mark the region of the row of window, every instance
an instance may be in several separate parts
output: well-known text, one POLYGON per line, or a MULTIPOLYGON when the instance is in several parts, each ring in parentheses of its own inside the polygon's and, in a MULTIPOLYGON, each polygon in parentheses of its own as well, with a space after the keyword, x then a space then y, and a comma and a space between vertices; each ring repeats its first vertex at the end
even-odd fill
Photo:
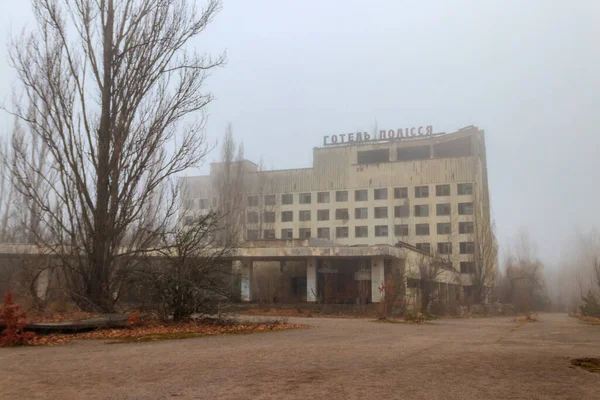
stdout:
MULTIPOLYGON (((408 205, 394 206, 394 218, 406 218, 410 216, 410 209, 408 205)), ((436 204, 436 216, 447 216, 451 215, 451 203, 436 204)), ((429 205, 415 205, 413 209, 415 217, 428 217, 430 214, 429 209, 429 205)), ((473 203, 458 203, 458 215, 473 215, 473 203)), ((388 218, 388 207, 374 207, 374 219, 384 219, 388 218)), ((354 208, 354 219, 368 219, 368 207, 360 208, 354 208)), ((349 220, 349 210, 345 208, 335 210, 335 220, 349 220)), ((303 222, 312 220, 312 214, 311 210, 298 210, 298 220, 303 222)), ((322 210, 317 210, 317 221, 330 221, 330 209, 324 209, 322 210)), ((294 222, 294 211, 281 211, 281 222, 294 222)), ((263 214, 263 222, 268 223, 274 223, 276 219, 276 214, 272 211, 265 211, 263 214)), ((259 213, 255 211, 247 211, 247 223, 259 223, 259 213)))
MULTIPOLYGON (((425 236, 430 235, 430 224, 415 224, 415 236, 425 236)), ((354 238, 364 238, 369 237, 369 226, 354 226, 354 238)), ((409 236, 409 226, 406 224, 394 225, 394 236, 400 237, 405 236, 409 236)), ((374 237, 389 237, 388 225, 378 225, 374 226, 374 237)), ((331 227, 321 227, 317 229, 317 238, 324 239, 331 239, 331 227)), ((473 233, 473 222, 463 222, 459 224, 459 232, 464 234, 473 233)), ((349 238, 349 227, 335 227, 335 238, 349 238)), ((248 229, 247 234, 247 240, 259 240, 261 232, 257 229, 248 229)), ((451 234, 450 224, 437 224, 437 234, 451 234)), ((276 239, 275 229, 264 229, 261 236, 265 239, 276 239)), ((312 232, 311 228, 300 228, 298 232, 300 238, 307 238, 312 237, 312 232)), ((281 239, 293 239, 293 229, 281 229, 281 239)), ((443 250, 439 250, 441 254, 452 254, 451 243, 450 248, 443 250)), ((460 254, 470 254, 464 253, 461 246, 460 254)), ((463 242, 467 244, 472 242, 463 242)))
MULTIPOLYGON (((435 186, 436 196, 451 196, 451 184, 441 184, 435 186)), ((429 198, 429 186, 428 185, 414 187, 414 198, 429 198)), ((457 195, 472 195, 472 183, 461 183, 457 185, 457 195)), ((374 200, 388 200, 388 188, 378 188, 373 190, 373 196, 374 200)), ((354 191, 354 201, 368 201, 369 197, 369 189, 359 189, 354 191)), ((393 189, 394 199, 403 199, 408 198, 408 187, 397 187, 393 189)), ((348 202, 348 190, 335 191, 335 202, 348 202)), ((317 192, 317 203, 330 203, 330 192, 325 191, 323 192, 317 192)), ((299 204, 312 204, 312 193, 307 192, 305 193, 299 193, 299 204)), ((294 198, 293 193, 281 194, 281 205, 290 205, 294 204, 294 198)), ((275 206, 277 198, 275 194, 263 195, 263 201, 265 206, 275 206)), ((258 195, 252 195, 247 197, 247 207, 254 207, 259 206, 260 198, 258 195)), ((199 199, 199 209, 209 209, 209 203, 208 199, 199 199)), ((193 200, 190 199, 186 205, 187 209, 193 209, 193 200)), ((217 200, 215 196, 212 207, 216 207, 217 200)))
MULTIPOLYGON (((459 242, 459 254, 474 254, 474 242, 459 242)), ((452 242, 439 242, 437 245, 437 250, 439 254, 445 255, 452 254, 452 242)), ((426 242, 422 243, 416 243, 416 248, 426 252, 431 252, 431 244, 426 242)))

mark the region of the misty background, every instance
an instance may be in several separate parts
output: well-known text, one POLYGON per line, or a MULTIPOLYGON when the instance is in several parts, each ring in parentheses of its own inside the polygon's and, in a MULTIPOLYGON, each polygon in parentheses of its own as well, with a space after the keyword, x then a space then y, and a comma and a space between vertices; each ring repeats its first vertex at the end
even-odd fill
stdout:
MULTIPOLYGON (((324 135, 371 130, 375 121, 382 130, 433 124, 434 132, 450 132, 472 124, 486 131, 489 181, 493 216, 496 222, 501 255, 518 229, 525 225, 538 246, 539 257, 550 267, 558 263, 565 245, 576 233, 600 225, 600 163, 598 159, 600 115, 598 111, 600 84, 598 69, 600 61, 600 1, 429 1, 329 1, 225 0, 223 9, 205 33, 190 42, 200 52, 218 54, 227 50, 228 64, 213 72, 207 83, 216 100, 208 107, 207 135, 212 143, 222 137, 228 122, 232 123, 236 139, 244 143, 246 158, 258 163, 262 156, 267 169, 311 167, 313 147, 320 146, 324 135)), ((7 61, 8 36, 34 24, 29 1, 0 0, 0 39, 4 43, 0 51, 0 101, 9 105, 15 75, 7 61)), ((0 112, 0 136, 11 130, 13 118, 0 112)), ((203 167, 189 174, 208 173, 208 161, 218 160, 218 151, 212 153, 203 167)))

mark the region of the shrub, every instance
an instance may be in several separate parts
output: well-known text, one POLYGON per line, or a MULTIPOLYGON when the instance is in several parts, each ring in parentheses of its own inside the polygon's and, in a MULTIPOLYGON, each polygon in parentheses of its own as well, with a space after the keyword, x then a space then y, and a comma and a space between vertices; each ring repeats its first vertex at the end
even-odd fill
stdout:
POLYGON ((25 319, 25 313, 19 312, 20 306, 13 303, 12 293, 9 291, 5 294, 4 303, 0 316, 1 323, 5 326, 0 335, 0 347, 23 345, 31 343, 33 339, 34 335, 32 332, 25 332, 24 328, 27 323, 25 319))
POLYGON ((580 310, 583 315, 587 316, 600 317, 600 298, 596 295, 590 291, 588 291, 587 295, 582 297, 583 304, 580 306, 580 310))

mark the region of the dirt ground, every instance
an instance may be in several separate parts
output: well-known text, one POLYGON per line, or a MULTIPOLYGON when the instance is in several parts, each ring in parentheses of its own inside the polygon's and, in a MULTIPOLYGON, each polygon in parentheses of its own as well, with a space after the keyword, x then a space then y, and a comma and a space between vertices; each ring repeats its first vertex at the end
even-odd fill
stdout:
POLYGON ((600 376, 571 366, 570 358, 600 356, 600 326, 589 325, 565 315, 544 314, 538 323, 517 324, 513 318, 448 319, 424 325, 377 323, 360 319, 289 318, 289 322, 309 324, 312 328, 260 334, 236 335, 146 343, 108 345, 98 341, 81 341, 58 347, 33 347, 0 349, 0 399, 374 399, 548 399, 600 399, 600 376))

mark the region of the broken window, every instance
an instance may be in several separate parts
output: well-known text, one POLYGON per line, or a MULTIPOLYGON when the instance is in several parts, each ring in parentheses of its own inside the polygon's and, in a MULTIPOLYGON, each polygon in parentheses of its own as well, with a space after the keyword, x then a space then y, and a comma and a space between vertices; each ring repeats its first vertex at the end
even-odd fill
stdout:
POLYGON ((347 208, 343 208, 345 209, 336 209, 335 214, 336 221, 337 220, 348 220, 349 218, 349 213, 347 208))
POLYGON ((247 206, 249 207, 253 207, 258 206, 259 202, 259 200, 258 196, 254 195, 252 196, 248 196, 247 199, 247 206))
POLYGON ((367 201, 368 199, 368 190, 364 189, 362 190, 355 190, 355 201, 367 201))
POLYGON ((462 234, 469 234, 474 233, 474 226, 473 222, 460 222, 459 225, 459 233, 462 234))
POLYGON ((292 222, 293 220, 293 211, 285 211, 281 212, 281 222, 292 222))
POLYGON ((263 232, 263 238, 266 239, 275 239, 275 230, 273 229, 265 229, 263 232))
POLYGON ((302 239, 307 239, 311 237, 311 229, 309 228, 300 228, 299 231, 299 237, 302 239))
POLYGON ((363 151, 357 151, 357 164, 369 164, 374 163, 389 162, 389 149, 382 149, 363 151))
POLYGON ((450 203, 444 203, 442 204, 437 204, 436 207, 436 215, 439 216, 449 216, 451 213, 451 207, 450 203))
POLYGON ((293 204, 293 194, 282 194, 281 198, 282 202, 282 205, 289 205, 293 204))
POLYGON ((460 242, 460 246, 459 244, 460 250, 460 254, 473 254, 474 252, 474 243, 472 242, 460 242))
POLYGON ((451 192, 450 191, 450 185, 448 184, 445 184, 441 185, 436 185, 436 196, 450 196, 451 192))
POLYGON ((258 223, 259 219, 258 214, 258 212, 247 212, 247 223, 258 223))
POLYGON ((460 195, 472 195, 472 183, 459 183, 457 186, 457 194, 460 195))
POLYGON ((420 236, 429 235, 430 233, 430 228, 429 224, 416 224, 415 227, 415 234, 420 236))
POLYGON ((336 202, 347 202, 348 200, 348 191, 344 190, 345 191, 336 191, 336 202))
POLYGON ((430 150, 429 146, 416 146, 414 147, 399 147, 397 150, 397 161, 404 161, 419 160, 430 159, 430 150))
POLYGON ((458 206, 458 211, 459 215, 472 215, 473 213, 473 203, 471 202, 467 203, 459 203, 458 206))
POLYGON ((310 221, 311 219, 311 211, 309 210, 300 210, 299 213, 299 221, 310 221))
POLYGON ((380 237, 387 237, 388 235, 388 226, 386 225, 379 225, 375 226, 375 236, 380 237))
POLYGON ((394 226, 394 232, 395 236, 408 236, 409 234, 409 229, 408 224, 400 224, 394 226))
POLYGON ((459 139, 451 140, 434 145, 434 153, 437 158, 444 158, 463 157, 472 155, 471 139, 467 137, 459 139))
POLYGON ((330 196, 329 192, 318 192, 317 195, 317 202, 320 203, 329 203, 330 196))
POLYGON ((317 237, 320 239, 325 239, 329 240, 330 238, 330 228, 327 227, 317 228, 317 237))
POLYGON ((415 189, 415 197, 418 198, 425 198, 429 197, 429 187, 427 186, 416 186, 415 189))
POLYGON ((368 217, 368 210, 365 206, 365 208, 355 208, 355 219, 367 219, 368 217))
POLYGON ((470 261, 461 261, 460 264, 460 272, 463 273, 475 273, 475 263, 470 261))
POLYGON ((320 221, 328 221, 329 219, 330 211, 327 209, 323 210, 318 210, 317 213, 317 220, 320 221))
POLYGON ((374 189, 374 199, 377 200, 387 200, 388 196, 387 195, 388 193, 387 188, 377 188, 379 189, 374 189))
POLYGON ((368 237, 368 227, 366 226, 356 226, 355 229, 355 237, 357 238, 361 238, 368 237))
POLYGON ((311 193, 309 192, 307 193, 300 193, 299 196, 299 203, 302 204, 310 204, 311 202, 311 193))
POLYGON ((395 206, 394 209, 394 214, 395 218, 405 218, 409 217, 409 207, 408 205, 404 205, 402 206, 395 206))
POLYGON ((248 230, 247 233, 247 240, 258 240, 259 238, 259 230, 248 230))
POLYGON ((442 235, 451 234, 451 224, 449 223, 437 223, 437 233, 438 235, 442 235))
POLYGON ((429 215, 429 205, 415 205, 414 208, 414 216, 419 217, 428 217, 429 215))
POLYGON ((275 212, 271 212, 265 211, 263 215, 264 222, 267 223, 275 223, 275 212))
POLYGON ((450 242, 441 242, 437 244, 438 249, 438 253, 441 254, 445 255, 452 254, 452 243, 450 242))
POLYGON ((398 188, 394 188, 394 197, 395 199, 399 199, 408 198, 408 188, 406 187, 396 187, 398 188))
POLYGON ((293 229, 282 229, 281 232, 281 238, 284 239, 292 239, 293 237, 293 229))
POLYGON ((336 227, 336 237, 339 238, 347 238, 348 236, 348 227, 336 227))
POLYGON ((375 207, 374 210, 374 217, 379 219, 384 218, 388 218, 388 208, 386 207, 375 207))
POLYGON ((208 203, 208 199, 200 199, 200 209, 205 210, 203 209, 208 209, 209 207, 208 203))
POLYGON ((425 251, 430 253, 431 251, 430 247, 430 243, 416 243, 416 248, 420 250, 425 251))

